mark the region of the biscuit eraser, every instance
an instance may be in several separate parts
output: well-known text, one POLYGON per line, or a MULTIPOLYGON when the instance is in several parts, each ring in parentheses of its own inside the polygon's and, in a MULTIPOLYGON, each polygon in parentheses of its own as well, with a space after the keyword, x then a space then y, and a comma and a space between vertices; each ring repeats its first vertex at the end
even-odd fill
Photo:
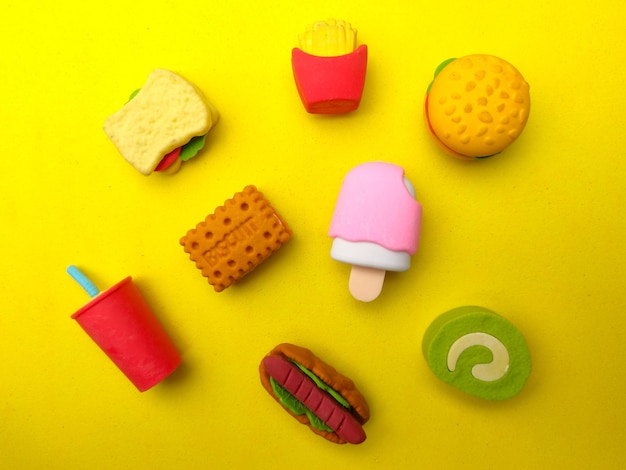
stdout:
POLYGON ((298 92, 306 111, 312 114, 337 114, 351 112, 359 107, 364 86, 367 64, 367 45, 356 46, 357 31, 347 21, 330 19, 308 26, 305 32, 299 36, 299 48, 292 49, 292 68, 298 92))
POLYGON ((425 332, 422 344, 423 355, 434 374, 445 382, 471 395, 488 400, 504 400, 517 395, 523 388, 531 371, 531 358, 527 344, 522 334, 513 324, 503 317, 483 307, 471 306, 464 306, 449 311, 436 318, 425 332))
POLYGON ((218 118, 217 113, 197 87, 176 73, 162 69, 156 69, 149 76, 145 84, 129 102, 105 121, 104 130, 124 158, 139 171, 146 176, 152 173, 167 154, 188 143, 192 138, 206 135, 218 118))
POLYGON ((180 243, 216 292, 220 292, 254 269, 291 238, 292 231, 285 222, 255 186, 249 185, 215 210, 180 239, 180 243))

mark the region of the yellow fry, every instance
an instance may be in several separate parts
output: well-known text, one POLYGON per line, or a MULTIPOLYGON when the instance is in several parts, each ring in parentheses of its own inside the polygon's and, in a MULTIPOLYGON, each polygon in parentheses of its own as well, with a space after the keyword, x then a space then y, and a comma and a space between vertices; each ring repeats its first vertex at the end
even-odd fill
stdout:
POLYGON ((310 54, 320 56, 334 56, 343 55, 351 52, 356 49, 356 30, 351 27, 350 23, 340 20, 328 19, 330 20, 317 22, 312 25, 307 25, 305 32, 298 37, 300 49, 310 54))

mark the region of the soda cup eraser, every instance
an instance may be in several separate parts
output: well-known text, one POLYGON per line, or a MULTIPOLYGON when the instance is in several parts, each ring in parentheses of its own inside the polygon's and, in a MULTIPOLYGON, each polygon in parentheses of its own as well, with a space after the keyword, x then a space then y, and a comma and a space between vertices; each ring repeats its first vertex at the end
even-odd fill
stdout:
POLYGON ((148 390, 170 375, 180 364, 182 360, 180 355, 167 333, 158 320, 130 276, 129 276, 102 293, 76 268, 72 266, 67 270, 88 292, 92 300, 71 316, 137 388, 141 392, 148 390))

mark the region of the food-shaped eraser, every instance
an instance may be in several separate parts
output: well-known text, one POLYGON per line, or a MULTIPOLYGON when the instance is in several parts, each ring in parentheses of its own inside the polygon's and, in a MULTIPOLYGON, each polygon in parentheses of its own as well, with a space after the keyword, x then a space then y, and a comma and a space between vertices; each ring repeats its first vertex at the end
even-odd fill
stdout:
POLYGON ((503 400, 513 397, 521 391, 527 380, 531 371, 531 358, 527 344, 522 334, 510 321, 490 310, 476 306, 464 306, 449 311, 436 318, 425 332, 422 344, 422 351, 429 366, 436 376, 445 382, 471 395, 488 400, 503 400))
POLYGON ((82 285, 93 299, 71 316, 137 388, 141 392, 148 390, 171 374, 181 364, 181 357, 165 330, 161 325, 130 276, 125 278, 107 290, 101 293, 77 268, 70 266, 67 272, 82 285))
POLYGON ((299 95, 306 111, 312 114, 337 114, 351 112, 359 107, 364 86, 367 64, 367 45, 356 46, 357 31, 347 21, 331 19, 325 22, 319 22, 308 26, 305 32, 299 36, 299 48, 292 49, 292 68, 299 95))
POLYGON ((357 300, 368 302, 377 298, 382 289, 386 271, 405 271, 410 268, 411 257, 416 251, 418 246, 422 208, 415 198, 415 191, 409 180, 405 177, 403 168, 393 164, 382 162, 368 162, 353 168, 344 179, 336 204, 329 231, 330 237, 334 238, 330 255, 332 259, 352 265, 348 289, 357 300))
POLYGON ((286 223, 255 186, 249 185, 229 199, 181 238, 180 243, 216 292, 220 292, 251 271, 291 238, 292 232, 286 223))
POLYGON ((124 158, 142 174, 149 175, 154 171, 174 174, 180 167, 181 163, 195 156, 200 149, 204 146, 206 135, 219 119, 219 113, 196 86, 181 76, 168 70, 156 69, 149 76, 143 87, 131 95, 131 99, 118 111, 106 119, 103 129, 124 158))
POLYGON ((284 409, 301 423, 306 425, 315 433, 334 443, 342 444, 346 443, 359 444, 367 438, 362 426, 369 420, 369 407, 364 397, 357 389, 353 381, 339 373, 335 369, 318 358, 309 350, 292 344, 284 343, 275 347, 262 361, 259 367, 261 383, 270 395, 282 405, 284 409))
POLYGON ((513 65, 495 56, 483 54, 475 54, 456 59, 445 60, 436 70, 434 79, 428 87, 425 103, 425 117, 428 128, 437 143, 450 154, 456 157, 469 160, 488 158, 501 152, 516 140, 522 132, 528 120, 530 108, 529 86, 522 75, 513 65))

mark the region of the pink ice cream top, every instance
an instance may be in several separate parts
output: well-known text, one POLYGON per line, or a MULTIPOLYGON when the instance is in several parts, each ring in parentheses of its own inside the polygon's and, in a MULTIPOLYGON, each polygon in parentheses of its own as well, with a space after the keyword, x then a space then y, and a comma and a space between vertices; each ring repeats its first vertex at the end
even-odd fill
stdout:
POLYGON ((405 185, 403 168, 393 164, 382 162, 368 162, 353 168, 346 176, 343 182, 330 226, 329 235, 353 242, 372 242, 392 251, 403 251, 413 255, 417 249, 421 219, 421 206, 414 198, 405 185))

